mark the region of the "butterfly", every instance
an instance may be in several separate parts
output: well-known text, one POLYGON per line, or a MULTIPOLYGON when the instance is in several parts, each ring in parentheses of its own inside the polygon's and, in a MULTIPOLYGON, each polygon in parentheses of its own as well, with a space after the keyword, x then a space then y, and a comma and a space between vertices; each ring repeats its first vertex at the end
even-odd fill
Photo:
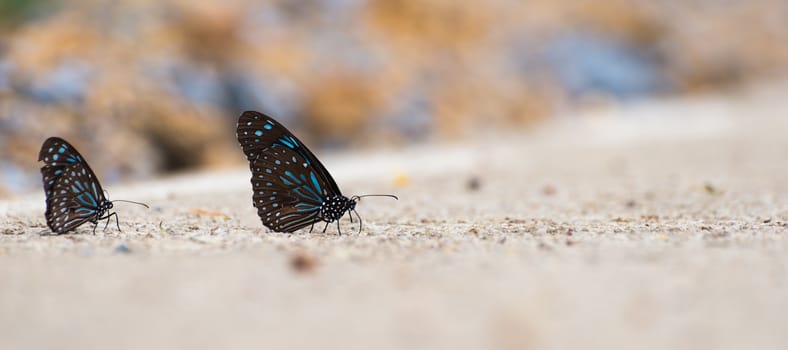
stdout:
MULTIPOLYGON (((94 233, 99 220, 107 219, 107 226, 114 215, 119 230, 118 214, 114 212, 108 213, 113 207, 113 202, 107 199, 97 178, 81 154, 70 144, 61 138, 55 137, 49 137, 43 144, 39 154, 39 161, 43 161, 44 165, 40 168, 43 178, 43 185, 46 197, 46 209, 45 216, 49 227, 55 234, 62 234, 75 229, 86 222, 94 223, 94 233)), ((142 203, 123 201, 141 205, 149 207, 142 203)))
POLYGON ((361 229, 361 218, 355 208, 359 199, 368 196, 385 196, 399 199, 393 195, 372 195, 345 197, 326 168, 310 150, 286 128, 271 117, 255 111, 245 111, 239 118, 237 128, 237 138, 249 163, 252 174, 253 204, 265 226, 276 232, 292 232, 311 225, 310 233, 317 222, 325 221, 324 233, 329 223, 337 221, 337 227, 340 234, 339 219, 347 212, 352 223, 354 212, 359 221, 359 233, 361 229))

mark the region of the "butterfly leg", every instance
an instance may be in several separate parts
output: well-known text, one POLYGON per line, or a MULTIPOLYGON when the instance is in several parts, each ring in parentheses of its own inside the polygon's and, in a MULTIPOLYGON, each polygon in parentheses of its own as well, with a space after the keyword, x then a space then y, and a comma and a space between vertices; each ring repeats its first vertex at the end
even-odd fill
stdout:
POLYGON ((105 224, 105 226, 103 230, 105 231, 107 228, 110 222, 110 221, 112 214, 111 214, 104 217, 100 219, 102 219, 106 218, 107 220, 105 224))
POLYGON ((118 230, 118 231, 122 232, 119 225, 119 218, 116 212, 112 212, 108 217, 108 223, 109 221, 109 217, 110 217, 114 216, 116 220, 116 226, 118 230))
MULTIPOLYGON (((123 232, 122 231, 119 226, 119 221, 118 216, 116 212, 113 212, 103 217, 99 217, 98 220, 108 219, 107 220, 105 224, 104 230, 106 230, 108 226, 111 221, 111 218, 114 216, 116 220, 116 225, 119 231, 123 232)), ((95 225, 94 227, 94 234, 95 232, 95 225)), ((99 221, 96 221, 96 226, 98 222, 99 221)))
POLYGON ((341 236, 342 234, 340 226, 340 220, 335 221, 337 222, 337 226, 339 235, 341 236))
POLYGON ((312 233, 314 227, 315 221, 313 221, 311 227, 310 226, 310 231, 308 232, 312 233))
POLYGON ((328 227, 329 222, 326 222, 326 224, 323 231, 321 232, 325 233, 327 229, 327 225, 328 227))
POLYGON ((356 216, 358 217, 359 225, 359 235, 361 232, 363 223, 362 219, 356 210, 354 209, 351 211, 355 212, 356 216))

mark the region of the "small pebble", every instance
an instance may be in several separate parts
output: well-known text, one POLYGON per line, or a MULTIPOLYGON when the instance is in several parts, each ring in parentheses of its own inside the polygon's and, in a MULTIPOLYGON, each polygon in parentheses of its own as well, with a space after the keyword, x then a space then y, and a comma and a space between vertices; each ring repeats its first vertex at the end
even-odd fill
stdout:
POLYGON ((290 261, 291 266, 296 272, 303 273, 309 273, 314 271, 317 265, 317 261, 316 258, 307 252, 302 251, 292 254, 290 261))
POLYGON ((117 246, 113 249, 114 254, 115 253, 122 254, 127 254, 131 253, 131 251, 125 244, 121 244, 117 246))
POLYGON ((556 194, 557 193, 557 189, 554 186, 550 185, 546 185, 542 187, 541 191, 543 195, 548 196, 552 196, 556 194))
POLYGON ((481 181, 478 177, 474 176, 470 178, 469 178, 466 184, 466 188, 470 191, 477 191, 480 189, 481 185, 481 181))
POLYGON ((720 192, 718 189, 709 183, 705 183, 707 184, 704 184, 704 189, 708 194, 713 195, 719 194, 720 192))

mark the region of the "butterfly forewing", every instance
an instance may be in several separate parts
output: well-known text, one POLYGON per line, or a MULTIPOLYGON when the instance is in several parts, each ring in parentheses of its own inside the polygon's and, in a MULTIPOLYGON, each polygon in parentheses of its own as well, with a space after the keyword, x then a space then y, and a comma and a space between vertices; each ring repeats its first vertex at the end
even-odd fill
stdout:
POLYGON ((77 150, 66 141, 57 137, 50 137, 44 143, 40 151, 38 160, 45 162, 41 169, 45 191, 48 195, 50 190, 54 186, 57 179, 64 174, 66 168, 77 163, 84 163, 84 160, 77 150))
POLYGON ((266 150, 276 145, 286 147, 295 151, 304 159, 307 166, 313 168, 319 180, 324 181, 328 191, 332 193, 340 194, 341 192, 333 178, 316 156, 295 136, 283 126, 272 118, 258 112, 252 111, 248 111, 243 113, 239 119, 237 131, 237 136, 245 154, 250 163, 266 150))
POLYGON ((291 232, 313 224, 321 219, 320 214, 321 205, 329 198, 341 194, 336 183, 325 168, 306 146, 283 126, 271 118, 260 113, 250 111, 242 114, 238 122, 237 137, 249 162, 252 173, 253 197, 254 204, 265 226, 280 232, 291 232))

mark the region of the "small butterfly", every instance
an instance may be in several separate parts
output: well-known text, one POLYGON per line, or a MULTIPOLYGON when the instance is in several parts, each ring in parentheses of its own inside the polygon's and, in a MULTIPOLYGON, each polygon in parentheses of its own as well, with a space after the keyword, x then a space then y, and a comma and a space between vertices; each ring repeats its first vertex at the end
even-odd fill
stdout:
MULTIPOLYGON (((118 229, 120 230, 117 213, 113 212, 108 213, 113 207, 113 203, 106 198, 103 190, 95 175, 87 163, 77 150, 65 140, 57 137, 50 137, 44 142, 40 151, 38 160, 45 162, 41 169, 46 200, 46 209, 45 216, 49 227, 55 234, 63 234, 76 228, 86 222, 94 223, 94 233, 99 220, 107 219, 107 227, 111 217, 115 216, 118 229)), ((136 202, 117 200, 142 205, 148 208, 145 204, 136 202)))
POLYGON ((359 233, 361 229, 361 218, 355 208, 359 199, 368 196, 385 196, 399 199, 392 195, 373 195, 345 197, 341 192, 336 183, 324 166, 310 150, 296 137, 282 125, 270 117, 256 111, 246 111, 238 118, 237 137, 249 162, 252 174, 253 202, 264 225, 270 229, 279 232, 292 232, 311 225, 310 233, 316 223, 322 221, 326 222, 323 232, 327 229, 329 223, 336 221, 340 235, 339 219, 347 212, 352 223, 354 212, 359 220, 359 233))

